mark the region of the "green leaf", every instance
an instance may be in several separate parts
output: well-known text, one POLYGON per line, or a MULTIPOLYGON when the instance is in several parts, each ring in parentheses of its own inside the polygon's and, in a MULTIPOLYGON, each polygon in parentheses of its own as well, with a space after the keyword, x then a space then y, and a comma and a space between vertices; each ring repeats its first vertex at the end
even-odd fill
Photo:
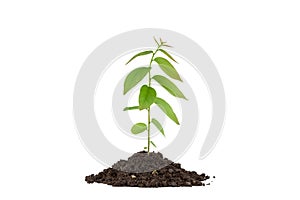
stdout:
POLYGON ((161 110, 172 120, 177 124, 179 125, 179 122, 177 117, 172 108, 166 101, 162 99, 157 97, 155 100, 155 104, 158 105, 161 110))
POLYGON ((151 143, 156 149, 157 147, 153 141, 151 141, 151 143))
POLYGON ((159 49, 159 51, 161 51, 163 53, 172 60, 177 63, 177 61, 167 52, 163 49, 159 49))
POLYGON ((148 67, 140 67, 135 69, 128 74, 124 82, 124 89, 123 93, 124 95, 131 89, 139 83, 146 75, 150 70, 150 68, 148 67))
POLYGON ((166 44, 161 45, 167 47, 172 48, 174 47, 166 44))
POLYGON ((149 148, 148 147, 144 147, 145 150, 149 148))
POLYGON ((134 110, 138 109, 140 107, 138 106, 134 106, 130 107, 125 107, 123 110, 123 111, 134 110))
POLYGON ((165 77, 160 75, 156 75, 151 78, 154 79, 156 81, 172 95, 176 97, 182 98, 187 100, 187 99, 184 95, 175 84, 165 77))
POLYGON ((153 117, 151 122, 157 127, 157 129, 163 134, 161 135, 165 136, 163 127, 162 126, 159 121, 154 118, 153 117))
POLYGON ((171 63, 167 60, 164 58, 160 57, 156 57, 154 60, 166 74, 172 78, 177 80, 182 81, 178 73, 171 63))
POLYGON ((131 129, 131 132, 134 134, 138 134, 143 132, 148 129, 147 128, 146 124, 142 123, 137 123, 133 125, 131 129))
POLYGON ((155 40, 155 41, 158 46, 159 44, 155 37, 152 38, 155 40))
POLYGON ((156 92, 154 88, 150 87, 146 86, 148 85, 143 85, 140 90, 139 99, 139 108, 140 110, 149 108, 154 102, 156 97, 156 92))
POLYGON ((152 51, 143 51, 145 52, 141 52, 132 57, 125 65, 126 65, 130 62, 137 57, 150 54, 154 52, 152 51))

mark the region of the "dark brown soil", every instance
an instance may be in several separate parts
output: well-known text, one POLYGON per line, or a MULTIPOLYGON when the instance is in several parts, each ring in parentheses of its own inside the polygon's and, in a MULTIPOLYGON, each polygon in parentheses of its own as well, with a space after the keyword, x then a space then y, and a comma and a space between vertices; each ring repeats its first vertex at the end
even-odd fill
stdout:
POLYGON ((171 187, 194 186, 205 186, 204 180, 205 181, 211 178, 203 173, 199 175, 194 171, 187 171, 181 167, 180 163, 175 163, 163 157, 161 153, 155 153, 153 152, 148 155, 146 152, 139 152, 134 154, 127 160, 121 160, 116 163, 110 168, 104 170, 96 175, 92 174, 84 178, 87 183, 102 183, 114 186, 144 187, 171 187), (165 166, 162 169, 161 166, 165 166))

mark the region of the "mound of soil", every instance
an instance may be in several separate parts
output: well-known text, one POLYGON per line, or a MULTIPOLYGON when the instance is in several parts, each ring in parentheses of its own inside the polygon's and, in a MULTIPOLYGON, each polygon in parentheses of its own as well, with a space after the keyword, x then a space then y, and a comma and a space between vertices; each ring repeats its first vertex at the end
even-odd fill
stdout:
POLYGON ((134 154, 126 160, 121 160, 116 163, 110 168, 104 170, 96 175, 92 174, 84 178, 87 183, 102 183, 114 186, 144 187, 170 187, 193 186, 205 186, 204 180, 205 181, 211 178, 203 173, 199 175, 194 171, 187 171, 181 167, 180 163, 175 163, 163 157, 162 153, 155 153, 153 152, 149 154, 143 151, 134 154), (160 167, 165 166, 162 168, 160 167))
POLYGON ((150 152, 149 155, 146 151, 142 151, 134 154, 126 160, 121 160, 116 163, 111 167, 120 171, 135 173, 152 172, 152 171, 160 169, 169 165, 173 162, 167 158, 163 158, 163 156, 160 152, 156 153, 154 152, 150 152))

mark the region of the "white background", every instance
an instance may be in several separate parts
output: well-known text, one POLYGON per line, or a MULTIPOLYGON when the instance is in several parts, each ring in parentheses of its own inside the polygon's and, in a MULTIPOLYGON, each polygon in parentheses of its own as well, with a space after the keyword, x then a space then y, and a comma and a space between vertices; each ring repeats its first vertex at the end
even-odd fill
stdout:
POLYGON ((300 49, 300 15, 298 1, 266 1, 261 0, 243 1, 151 1, 113 1, 50 1, 46 3, 39 1, 12 1, 0 2, 0 147, 1 160, 0 175, 0 199, 51 199, 58 198, 95 199, 104 197, 114 199, 120 198, 143 199, 173 198, 232 199, 299 199, 299 157, 300 147, 299 143, 300 97, 299 89, 300 61, 299 57, 300 49), (89 185, 84 182, 84 176, 104 169, 85 150, 77 136, 72 114, 72 96, 75 80, 82 64, 91 51, 108 38, 125 31, 146 27, 165 28, 181 32, 201 45, 214 61, 222 78, 225 87, 227 100, 227 115, 222 137, 212 154, 201 162, 191 155, 199 149, 192 150, 180 161, 185 168, 217 176, 211 186, 176 189, 172 188, 148 189, 128 188, 116 188, 97 184, 89 185))

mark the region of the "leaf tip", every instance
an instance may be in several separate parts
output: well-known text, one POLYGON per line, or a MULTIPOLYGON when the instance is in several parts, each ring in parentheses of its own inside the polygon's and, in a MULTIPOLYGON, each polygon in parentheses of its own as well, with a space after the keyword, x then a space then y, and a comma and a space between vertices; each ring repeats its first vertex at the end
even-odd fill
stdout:
POLYGON ((158 41, 156 39, 154 35, 153 38, 157 45, 159 45, 158 41))
POLYGON ((127 65, 132 61, 130 60, 126 62, 125 65, 127 65))
POLYGON ((177 117, 176 116, 176 120, 173 121, 178 125, 180 125, 180 124, 177 117))

